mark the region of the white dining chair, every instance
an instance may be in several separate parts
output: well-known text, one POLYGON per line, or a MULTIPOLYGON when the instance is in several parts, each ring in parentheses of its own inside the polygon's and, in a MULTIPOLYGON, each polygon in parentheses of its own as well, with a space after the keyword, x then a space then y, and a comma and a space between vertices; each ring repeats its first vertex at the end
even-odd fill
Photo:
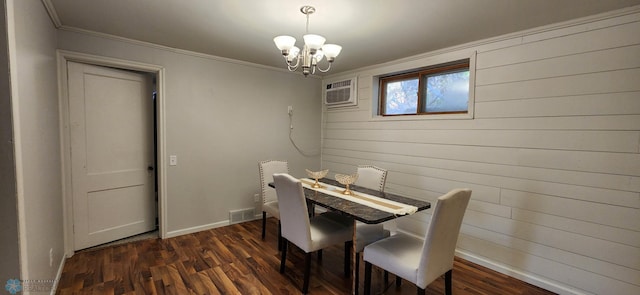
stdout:
MULTIPOLYGON (((390 236, 390 231, 385 229, 384 228, 383 224, 367 224, 357 221, 355 222, 356 229, 355 270, 355 293, 357 294, 359 290, 359 278, 360 254, 366 245, 376 241, 390 236)), ((386 181, 387 170, 382 168, 371 165, 361 165, 357 167, 358 177, 354 185, 377 191, 383 192, 386 181)), ((336 212, 331 212, 326 215, 330 219, 339 220, 342 222, 349 218, 336 212)))
POLYGON ((361 165, 357 167, 357 171, 358 177, 354 185, 376 190, 383 192, 386 182, 387 170, 382 168, 371 165, 361 165))
POLYGON ((302 290, 303 294, 308 293, 311 265, 311 253, 327 247, 343 243, 345 248, 344 265, 345 276, 349 275, 351 251, 352 246, 353 224, 352 220, 341 223, 321 215, 309 217, 307 205, 302 185, 299 180, 285 173, 274 174, 275 185, 279 200, 282 233, 283 243, 281 251, 281 258, 280 273, 284 273, 285 269, 286 255, 289 242, 295 245, 306 253, 305 260, 304 278, 302 290))
POLYGON ((364 288, 365 294, 370 294, 371 288, 371 266, 375 265, 396 275, 398 286, 401 278, 409 281, 417 286, 419 294, 425 294, 425 288, 440 276, 445 275, 445 291, 447 295, 452 295, 452 271, 456 245, 462 222, 472 191, 468 189, 455 189, 438 198, 424 240, 415 237, 407 234, 399 233, 366 246, 364 250, 365 272, 365 279, 364 288))
POLYGON ((262 238, 264 241, 266 234, 266 222, 267 214, 276 218, 279 222, 278 229, 278 249, 281 249, 281 243, 280 215, 277 195, 275 189, 269 186, 269 183, 273 182, 273 174, 278 173, 289 173, 288 162, 275 160, 259 161, 259 171, 261 183, 262 213, 262 238))
MULTIPOLYGON (((355 292, 358 293, 359 287, 359 280, 360 254, 366 246, 373 242, 390 236, 390 231, 384 228, 383 224, 367 224, 360 222, 356 222, 356 242, 355 273, 355 277, 356 285, 355 292)), ((387 170, 373 165, 359 165, 357 169, 358 178, 354 184, 355 185, 382 192, 384 192, 384 188, 386 183, 387 170)))

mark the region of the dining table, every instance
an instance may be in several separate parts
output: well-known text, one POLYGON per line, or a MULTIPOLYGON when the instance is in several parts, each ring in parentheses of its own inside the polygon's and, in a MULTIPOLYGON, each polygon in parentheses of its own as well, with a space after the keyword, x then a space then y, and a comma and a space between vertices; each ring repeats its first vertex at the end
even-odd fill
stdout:
MULTIPOLYGON (((353 195, 339 195, 346 187, 333 179, 325 178, 318 181, 320 188, 314 188, 313 185, 316 181, 308 178, 301 178, 304 190, 304 194, 308 205, 309 213, 314 214, 316 205, 347 216, 354 220, 353 241, 353 248, 351 252, 351 265, 355 265, 356 253, 356 220, 368 224, 377 224, 431 208, 431 203, 426 201, 371 189, 355 185, 348 185, 353 195), (406 212, 398 213, 394 208, 393 204, 404 205, 413 209, 406 212), (389 210, 384 208, 387 200, 390 206, 389 210), (377 204, 372 203, 379 203, 382 207, 377 204)), ((351 267, 353 280, 352 289, 352 295, 357 291, 356 284, 360 283, 355 281, 355 267, 351 267)), ((275 188, 274 182, 268 185, 275 188)))

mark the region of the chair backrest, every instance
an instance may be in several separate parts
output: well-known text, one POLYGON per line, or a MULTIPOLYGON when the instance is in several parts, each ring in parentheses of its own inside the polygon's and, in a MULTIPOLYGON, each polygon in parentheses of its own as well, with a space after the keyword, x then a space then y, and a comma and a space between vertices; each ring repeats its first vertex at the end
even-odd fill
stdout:
POLYGON ((455 189, 440 197, 437 200, 430 223, 427 230, 422 252, 420 264, 417 275, 416 285, 423 288, 443 274, 452 269, 456 246, 464 214, 471 196, 471 190, 467 189, 455 189))
POLYGON ((269 202, 277 200, 277 196, 275 190, 271 187, 268 186, 269 183, 274 181, 273 178, 273 174, 278 173, 289 173, 288 164, 286 161, 266 160, 259 162, 259 169, 261 184, 261 192, 263 203, 269 202))
POLYGON ((282 173, 278 173, 273 175, 278 196, 279 204, 281 227, 281 233, 283 237, 305 251, 309 250, 311 243, 310 222, 308 214, 306 201, 303 188, 301 182, 288 174, 282 173))
POLYGON ((387 170, 375 166, 369 165, 362 165, 357 167, 358 178, 354 184, 363 187, 375 190, 384 191, 384 188, 386 180, 387 170))

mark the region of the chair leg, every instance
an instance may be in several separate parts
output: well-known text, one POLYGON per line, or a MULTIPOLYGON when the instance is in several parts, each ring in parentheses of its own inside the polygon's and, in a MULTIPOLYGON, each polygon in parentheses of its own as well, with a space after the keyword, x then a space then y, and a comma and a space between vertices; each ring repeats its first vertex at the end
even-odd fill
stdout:
POLYGON ((402 279, 402 278, 396 275, 396 279, 395 282, 396 288, 400 288, 401 287, 402 279))
POLYGON ((384 282, 385 287, 386 286, 388 285, 389 277, 389 272, 386 270, 384 270, 383 278, 384 282))
POLYGON ((344 267, 344 271, 345 277, 350 277, 350 271, 351 257, 351 253, 353 242, 351 241, 347 241, 346 243, 345 241, 345 246, 344 267))
POLYGON ((452 295, 452 270, 450 270, 445 273, 445 294, 448 295, 452 295))
POLYGON ((323 250, 321 249, 317 251, 317 261, 320 262, 322 261, 323 255, 323 250))
POLYGON ((314 217, 315 215, 315 204, 308 200, 306 201, 307 205, 307 208, 308 212, 307 212, 309 217, 314 217))
POLYGON ((364 289, 364 294, 366 295, 370 295, 371 293, 371 279, 372 265, 370 262, 366 261, 365 262, 365 270, 364 289))
MULTIPOLYGON (((278 221, 278 250, 282 250, 282 238, 283 240, 281 233, 281 223, 279 219, 278 221)), ((263 227, 263 231, 264 233, 264 229, 263 227)), ((264 237, 263 238, 264 240, 264 237)))
POLYGON ((417 287, 417 294, 420 295, 424 295, 426 294, 426 290, 421 288, 417 287))
POLYGON ((283 243, 281 251, 281 258, 280 273, 284 273, 285 270, 286 254, 288 242, 286 239, 283 239, 283 243))
POLYGON ((311 260, 311 253, 306 253, 305 258, 305 260, 304 281, 302 291, 303 294, 307 294, 308 292, 310 278, 311 260))
POLYGON ((266 212, 263 211, 262 214, 262 240, 266 239, 265 238, 266 232, 266 212))
POLYGON ((359 294, 359 274, 360 256, 360 252, 356 252, 355 257, 355 279, 354 277, 355 283, 355 294, 359 294))

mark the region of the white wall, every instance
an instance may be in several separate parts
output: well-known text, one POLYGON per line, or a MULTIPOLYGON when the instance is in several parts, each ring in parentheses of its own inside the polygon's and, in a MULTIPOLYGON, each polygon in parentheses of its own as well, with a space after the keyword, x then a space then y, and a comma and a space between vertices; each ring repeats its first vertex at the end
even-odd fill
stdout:
POLYGON ((0 262, 0 282, 5 282, 10 279, 16 279, 20 277, 18 230, 17 195, 13 135, 13 129, 11 109, 11 100, 9 72, 9 68, 6 13, 5 1, 0 2, 0 72, 4 74, 0 78, 0 225, 0 250, 0 262))
POLYGON ((289 161, 292 175, 303 175, 305 168, 319 168, 320 133, 321 115, 320 80, 251 64, 120 39, 62 30, 58 32, 58 45, 60 49, 157 65, 165 67, 166 154, 178 156, 178 165, 163 167, 167 172, 167 227, 168 237, 227 224, 230 210, 255 207, 260 208, 253 200, 253 195, 260 192, 258 166, 258 160, 280 159, 289 161), (308 157, 297 152, 289 142, 289 119, 286 107, 290 105, 294 107, 294 138, 299 146, 316 155, 308 157))
MULTIPOLYGON (((636 7, 611 15, 594 17, 569 24, 552 26, 470 44, 339 75, 359 75, 359 107, 324 111, 322 168, 341 173, 353 172, 357 164, 373 164, 389 169, 386 190, 431 201, 455 187, 470 187, 473 191, 458 244, 458 255, 560 293, 611 294, 640 294, 640 8, 636 7), (376 95, 374 77, 390 69, 409 69, 467 54, 477 51, 474 119, 460 120, 372 121, 372 107, 376 95)), ((401 230, 423 235, 430 213, 419 213, 396 221, 401 230)))
POLYGON ((41 2, 36 0, 7 0, 8 33, 12 95, 12 111, 14 123, 14 130, 19 226, 21 266, 23 280, 49 280, 55 278, 63 257, 63 244, 60 145, 58 124, 59 120, 55 54, 56 44, 56 32, 41 2), (50 265, 50 250, 54 254, 50 265))

